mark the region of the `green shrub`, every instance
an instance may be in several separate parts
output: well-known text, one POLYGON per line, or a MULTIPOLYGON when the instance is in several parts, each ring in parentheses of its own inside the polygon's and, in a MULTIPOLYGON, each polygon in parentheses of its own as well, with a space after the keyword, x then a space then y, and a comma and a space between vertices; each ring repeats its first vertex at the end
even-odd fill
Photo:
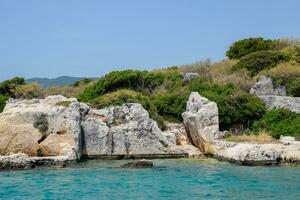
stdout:
POLYGON ((46 133, 48 129, 48 125, 47 116, 45 114, 41 114, 34 122, 33 124, 34 128, 38 129, 41 133, 45 134, 46 133))
POLYGON ((163 116, 164 119, 171 122, 178 122, 182 121, 182 117, 181 115, 186 109, 186 103, 188 99, 188 95, 178 94, 161 94, 163 95, 156 96, 153 98, 153 102, 157 109, 159 115, 163 116))
POLYGON ((254 52, 265 50, 273 50, 277 43, 277 41, 271 40, 266 40, 260 37, 256 38, 251 38, 240 40, 232 44, 226 54, 227 57, 233 59, 238 59, 244 56, 254 52))
POLYGON ((221 130, 228 130, 237 127, 245 129, 251 127, 253 123, 261 118, 264 114, 266 110, 265 106, 261 100, 258 97, 250 95, 244 92, 237 92, 237 93, 221 98, 217 100, 215 99, 217 103, 219 108, 219 112, 220 126, 221 130))
POLYGON ((253 122, 261 118, 265 112, 265 107, 262 101, 258 98, 254 96, 242 91, 238 88, 232 84, 219 85, 213 83, 207 78, 200 77, 192 81, 189 87, 190 91, 197 91, 201 95, 217 103, 219 111, 219 122, 221 130, 228 130, 238 126, 242 126, 243 128, 247 128, 251 126, 253 122))
POLYGON ((3 111, 6 104, 6 102, 8 99, 6 96, 0 95, 0 113, 3 111))
POLYGON ((287 93, 289 96, 300 97, 300 77, 297 78, 292 80, 286 84, 287 93))
POLYGON ((152 103, 149 98, 141 94, 141 93, 126 89, 122 89, 117 91, 109 93, 108 93, 95 99, 90 103, 97 108, 102 108, 107 107, 113 105, 121 105, 125 103, 138 103, 142 105, 149 113, 150 117, 158 123, 158 125, 161 129, 165 129, 164 121, 162 117, 158 114, 156 108, 152 103))
POLYGON ((296 137, 300 135, 300 114, 291 112, 291 111, 283 109, 272 109, 274 110, 267 111, 263 118, 253 124, 253 130, 258 131, 262 130, 266 130, 271 132, 271 136, 275 138, 279 138, 281 136, 279 135, 290 136, 296 136, 296 137))
POLYGON ((156 87, 163 83, 165 77, 163 73, 154 73, 145 71, 131 70, 126 70, 122 71, 114 71, 99 79, 97 83, 92 86, 85 89, 83 93, 78 96, 81 101, 90 101, 97 97, 107 93, 115 91, 119 89, 129 89, 138 91, 142 91, 146 89, 152 91, 156 87))
POLYGON ((10 97, 15 98, 15 91, 17 87, 21 85, 25 85, 25 80, 24 78, 16 77, 10 80, 7 80, 1 83, 0 84, 0 94, 6 96, 10 97))
POLYGON ((248 70, 252 76, 263 70, 272 68, 273 67, 280 63, 288 60, 290 58, 284 54, 279 52, 273 51, 258 51, 260 52, 255 52, 245 56, 241 58, 239 62, 235 65, 233 66, 233 70, 237 70, 242 69, 244 68, 248 70))

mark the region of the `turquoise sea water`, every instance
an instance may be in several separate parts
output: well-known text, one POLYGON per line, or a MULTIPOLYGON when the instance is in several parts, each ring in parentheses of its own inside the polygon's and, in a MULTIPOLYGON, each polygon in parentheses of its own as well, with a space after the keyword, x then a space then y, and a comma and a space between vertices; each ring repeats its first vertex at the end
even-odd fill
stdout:
POLYGON ((65 168, 56 169, 50 168, 42 168, 30 170, 16 171, 4 171, 0 172, 0 199, 115 199, 205 199, 237 199, 241 200, 245 199, 249 200, 254 199, 289 199, 293 200, 300 199, 300 167, 250 167, 233 165, 216 161, 212 159, 178 159, 176 160, 154 160, 155 167, 151 169, 122 169, 117 167, 125 161, 111 161, 95 160, 81 163, 77 165, 65 168))

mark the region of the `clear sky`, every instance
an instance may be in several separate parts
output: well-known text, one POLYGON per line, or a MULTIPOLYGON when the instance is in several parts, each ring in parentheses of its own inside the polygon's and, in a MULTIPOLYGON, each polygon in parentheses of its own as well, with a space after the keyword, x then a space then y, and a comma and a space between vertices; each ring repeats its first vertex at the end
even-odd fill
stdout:
POLYGON ((233 41, 243 38, 260 36, 268 38, 300 37, 300 0, 294 0, 141 0, 25 0, 0 0, 0 81, 16 76, 28 77, 56 77, 61 75, 82 76, 99 76, 116 69, 151 69, 159 67, 192 63, 200 59, 209 58, 215 61, 225 58, 225 51, 233 41))

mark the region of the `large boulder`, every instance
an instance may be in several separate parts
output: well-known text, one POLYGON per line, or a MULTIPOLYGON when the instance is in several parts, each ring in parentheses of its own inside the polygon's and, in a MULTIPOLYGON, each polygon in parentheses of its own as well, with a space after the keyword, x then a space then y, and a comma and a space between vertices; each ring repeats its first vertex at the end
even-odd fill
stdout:
POLYGON ((150 119, 148 112, 139 104, 132 103, 128 103, 121 106, 114 106, 98 110, 94 109, 91 109, 82 122, 82 127, 84 134, 84 155, 88 157, 103 157, 107 156, 126 157, 158 157, 156 156, 169 157, 178 156, 180 157, 185 156, 185 152, 177 148, 162 132, 158 127, 156 122, 150 119))
POLYGON ((0 155, 9 155, 17 153, 24 153, 30 156, 37 156, 41 157, 54 156, 65 156, 72 160, 81 159, 81 118, 88 109, 86 105, 79 103, 76 99, 72 98, 69 99, 62 96, 50 96, 45 99, 21 100, 9 100, 4 110, 0 115, 0 155))
POLYGON ((270 77, 262 76, 255 85, 251 88, 250 93, 255 95, 259 97, 265 104, 269 109, 278 108, 282 108, 287 109, 293 112, 300 113, 300 97, 292 97, 286 96, 286 92, 285 87, 281 86, 279 86, 275 87, 274 83, 270 77))
POLYGON ((199 147, 201 151, 208 154, 214 141, 219 137, 219 129, 218 108, 215 102, 210 101, 206 98, 201 96, 196 92, 192 92, 187 103, 186 111, 182 115, 184 124, 188 134, 192 141, 195 146, 199 147))

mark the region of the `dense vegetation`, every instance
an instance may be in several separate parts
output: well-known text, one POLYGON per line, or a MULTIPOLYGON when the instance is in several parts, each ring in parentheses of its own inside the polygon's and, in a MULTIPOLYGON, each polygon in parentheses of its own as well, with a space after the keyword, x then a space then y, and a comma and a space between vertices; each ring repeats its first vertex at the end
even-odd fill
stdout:
POLYGON ((280 63, 288 60, 288 57, 284 54, 280 52, 274 51, 259 51, 247 55, 241 58, 237 64, 232 68, 235 70, 242 69, 244 68, 248 70, 252 76, 255 75, 261 71, 265 69, 269 69, 276 66, 276 65, 280 63))
MULTIPOLYGON (((75 96, 81 101, 90 103, 94 107, 101 108, 113 105, 121 105, 125 103, 139 103, 148 110, 151 117, 158 122, 160 128, 165 129, 164 121, 175 122, 183 121, 181 115, 185 110, 187 101, 191 91, 197 91, 203 96, 217 103, 219 110, 220 129, 234 132, 255 133, 269 133, 272 137, 277 138, 281 135, 299 135, 300 114, 293 113, 289 111, 280 109, 272 110, 267 110, 262 101, 257 97, 249 94, 250 88, 261 75, 271 76, 276 84, 284 85, 287 89, 288 95, 300 97, 300 42, 296 40, 269 40, 261 38, 248 38, 234 43, 225 54, 230 58, 213 64, 209 59, 192 64, 158 69, 151 71, 128 70, 112 72, 102 77, 98 81, 90 80, 81 80, 69 86, 62 87, 42 88, 34 83, 26 84, 23 79, 17 78, 0 83, 0 112, 3 107, 7 98, 38 98, 59 93, 68 97, 75 96), (182 73, 197 72, 200 76, 189 81, 184 81, 182 73)), ((66 106, 64 102, 60 104, 66 106)))
POLYGON ((265 130, 269 131, 274 138, 279 138, 281 134, 282 135, 291 135, 296 137, 300 137, 300 114, 294 113, 290 111, 283 109, 276 109, 268 111, 259 121, 258 121, 253 124, 253 129, 257 131, 261 130, 265 130))
POLYGON ((250 38, 241 40, 234 43, 229 49, 226 53, 227 57, 231 58, 232 59, 238 59, 244 56, 254 52, 261 51, 265 50, 265 51, 274 49, 277 43, 277 41, 271 40, 266 40, 260 37, 258 38, 250 38))

